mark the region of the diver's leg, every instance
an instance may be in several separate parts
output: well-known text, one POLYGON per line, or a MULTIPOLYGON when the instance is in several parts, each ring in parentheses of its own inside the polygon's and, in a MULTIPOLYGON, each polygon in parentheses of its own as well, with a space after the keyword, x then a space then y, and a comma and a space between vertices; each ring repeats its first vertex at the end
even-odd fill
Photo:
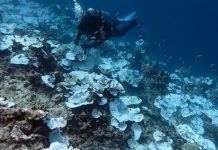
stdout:
POLYGON ((137 26, 139 24, 135 21, 137 20, 134 20, 130 21, 122 21, 117 24, 114 28, 114 32, 113 36, 121 37, 122 36, 127 33, 130 29, 137 26))

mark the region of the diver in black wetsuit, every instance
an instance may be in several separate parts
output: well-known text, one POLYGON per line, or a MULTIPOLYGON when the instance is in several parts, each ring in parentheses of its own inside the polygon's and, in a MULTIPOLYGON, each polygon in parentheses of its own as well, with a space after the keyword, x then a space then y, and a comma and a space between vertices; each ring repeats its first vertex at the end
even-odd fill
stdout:
POLYGON ((110 13, 96 9, 92 8, 91 8, 84 10, 83 14, 77 25, 78 31, 78 32, 75 39, 75 44, 78 45, 81 37, 81 35, 86 35, 87 39, 88 39, 88 43, 80 45, 86 50, 88 48, 99 46, 103 42, 111 37, 121 37, 126 33, 133 27, 139 26, 138 25, 136 21, 136 13, 134 12, 121 19, 115 19, 111 17, 110 13))

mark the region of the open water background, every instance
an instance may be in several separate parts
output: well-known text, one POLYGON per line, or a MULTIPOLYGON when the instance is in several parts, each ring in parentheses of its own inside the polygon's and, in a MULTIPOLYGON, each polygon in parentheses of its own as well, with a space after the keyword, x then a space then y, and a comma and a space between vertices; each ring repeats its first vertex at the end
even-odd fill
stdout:
MULTIPOLYGON (((192 74, 199 75, 213 75, 218 76, 218 5, 218 1, 216 0, 152 0, 77 0, 84 7, 94 7, 106 10, 113 14, 117 14, 122 17, 132 11, 137 11, 138 20, 144 27, 149 32, 143 35, 146 40, 149 40, 153 48, 152 50, 160 61, 169 61, 170 58, 169 68, 173 69, 185 66, 186 68, 191 67, 192 74)), ((142 33, 136 30, 131 32, 127 35, 126 40, 134 41, 142 33)))

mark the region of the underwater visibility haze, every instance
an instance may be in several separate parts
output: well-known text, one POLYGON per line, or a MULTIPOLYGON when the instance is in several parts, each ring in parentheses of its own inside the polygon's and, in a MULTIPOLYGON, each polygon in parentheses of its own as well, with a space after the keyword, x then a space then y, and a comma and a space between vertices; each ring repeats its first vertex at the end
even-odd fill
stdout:
MULTIPOLYGON (((173 56, 170 66, 174 68, 183 65, 183 61, 187 67, 192 66, 192 71, 199 75, 199 72, 203 74, 212 74, 217 76, 217 71, 218 39, 218 1, 214 0, 207 0, 209 1, 201 0, 180 0, 176 1, 170 0, 165 1, 159 0, 152 0, 148 1, 136 0, 134 2, 130 0, 118 0, 120 1, 113 0, 109 1, 97 0, 88 1, 84 0, 79 1, 87 7, 96 7, 101 8, 112 11, 114 13, 119 13, 120 15, 124 15, 131 11, 137 11, 138 19, 142 25, 146 28, 147 32, 144 34, 144 38, 148 38, 153 45, 157 47, 153 50, 158 57, 163 60, 173 56), (197 64, 195 60, 198 55, 202 55, 197 64), (166 54, 166 58, 161 57, 166 54), (214 68, 213 66, 211 70, 211 65, 214 64, 214 68)), ((141 34, 140 32, 136 32, 134 38, 141 34)))
POLYGON ((165 0, 38 0, 0 0, 0 150, 18 150, 22 149, 45 150, 191 150, 218 150, 218 63, 217 59, 218 53, 218 0, 212 0, 165 0))

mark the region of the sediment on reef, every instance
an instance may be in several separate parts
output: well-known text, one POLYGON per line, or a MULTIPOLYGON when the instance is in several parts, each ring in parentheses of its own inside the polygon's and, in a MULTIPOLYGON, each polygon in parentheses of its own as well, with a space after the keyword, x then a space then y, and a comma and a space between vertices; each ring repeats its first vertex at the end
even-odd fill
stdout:
POLYGON ((5 12, 0 14, 0 54, 0 149, 52 149, 52 146, 61 146, 68 150, 78 148, 82 150, 113 149, 121 150, 142 148, 150 150, 162 150, 167 147, 167 150, 179 150, 183 147, 196 147, 209 150, 214 150, 216 142, 218 121, 217 98, 218 85, 216 79, 209 77, 196 77, 188 75, 181 70, 167 71, 167 63, 160 62, 153 56, 150 43, 142 39, 131 44, 123 40, 116 43, 109 40, 98 47, 90 49, 85 53, 82 47, 72 42, 75 37, 76 29, 76 21, 74 17, 72 7, 60 4, 54 5, 46 1, 45 5, 31 1, 21 0, 21 4, 1 3, 0 8, 5 12), (193 133, 198 139, 193 138, 189 133, 193 133), (201 143, 207 141, 205 145, 201 143))

